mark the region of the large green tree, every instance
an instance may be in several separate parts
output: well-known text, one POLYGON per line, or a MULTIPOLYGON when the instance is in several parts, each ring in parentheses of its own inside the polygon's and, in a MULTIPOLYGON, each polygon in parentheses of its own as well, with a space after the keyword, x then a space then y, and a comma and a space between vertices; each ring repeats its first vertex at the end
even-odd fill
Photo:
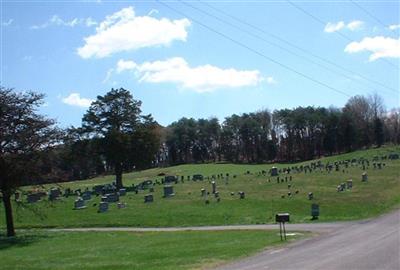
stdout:
POLYGON ((101 143, 101 147, 108 163, 114 168, 117 188, 123 188, 122 175, 124 168, 128 170, 135 168, 135 163, 143 167, 142 163, 138 163, 139 156, 142 155, 149 159, 155 155, 159 146, 155 149, 154 145, 158 143, 156 139, 148 137, 151 136, 157 136, 155 132, 148 131, 154 129, 156 124, 150 116, 141 116, 141 101, 135 100, 128 90, 121 88, 119 89, 112 89, 103 96, 99 96, 91 105, 86 113, 83 117, 83 130, 90 134, 93 139, 98 139, 101 143))
POLYGON ((32 179, 37 178, 41 176, 40 165, 43 155, 47 155, 47 150, 55 144, 59 142, 61 133, 54 125, 54 121, 38 114, 37 109, 43 102, 44 95, 32 92, 18 93, 11 89, 0 87, 0 185, 0 189, 5 210, 7 230, 7 236, 14 236, 15 232, 12 212, 11 197, 19 186, 25 184, 29 184, 32 179))

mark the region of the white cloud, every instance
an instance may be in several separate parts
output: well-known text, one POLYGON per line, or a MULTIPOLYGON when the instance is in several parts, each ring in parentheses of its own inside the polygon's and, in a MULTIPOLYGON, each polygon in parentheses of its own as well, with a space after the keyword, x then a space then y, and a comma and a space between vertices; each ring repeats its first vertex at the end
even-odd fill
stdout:
POLYGON ((359 20, 355 20, 353 21, 352 21, 347 24, 343 21, 338 21, 340 22, 334 23, 328 22, 324 29, 324 32, 331 33, 342 30, 343 29, 347 29, 351 31, 361 30, 364 25, 364 22, 359 20))
POLYGON ((346 27, 351 31, 354 31, 362 29, 362 28, 364 24, 364 22, 362 21, 357 20, 353 21, 349 23, 348 23, 346 27))
POLYGON ((90 17, 87 18, 83 21, 85 21, 85 25, 88 27, 95 26, 93 25, 97 25, 97 22, 93 19, 90 17))
POLYGON ((380 58, 400 58, 400 38, 396 39, 388 37, 377 36, 375 37, 365 37, 362 41, 358 42, 353 42, 347 45, 344 52, 351 53, 355 53, 365 51, 373 52, 372 53, 369 58, 370 62, 380 58))
POLYGON ((1 27, 2 26, 6 27, 11 25, 12 24, 14 20, 12 19, 7 20, 9 21, 3 22, 1 23, 1 27))
POLYGON ((342 21, 338 21, 340 22, 334 23, 328 22, 324 29, 325 32, 330 33, 341 30, 342 29, 345 27, 345 23, 342 21))
POLYGON ((107 16, 105 20, 96 28, 96 34, 84 38, 85 44, 81 47, 77 49, 77 53, 83 58, 88 58, 95 57, 100 58, 105 57, 117 52, 133 50, 146 47, 165 45, 169 45, 172 41, 177 40, 186 41, 187 35, 186 28, 190 27, 190 21, 186 18, 178 20, 172 20, 165 18, 158 19, 148 16, 136 16, 133 7, 127 7, 111 15, 107 16))
POLYGON ((391 30, 395 30, 400 29, 400 24, 396 24, 398 25, 390 25, 389 28, 391 30))
POLYGON ((123 71, 128 70, 132 70, 136 68, 136 63, 132 61, 126 61, 122 59, 118 61, 117 66, 117 73, 121 73, 123 71))
POLYGON ((86 108, 89 107, 94 100, 86 98, 81 98, 79 93, 71 93, 70 95, 64 98, 62 98, 62 102, 69 105, 74 106, 82 107, 86 108))
MULTIPOLYGON (((137 64, 132 61, 119 61, 118 63, 124 63, 119 67, 126 67, 120 70, 130 70, 134 71, 140 82, 157 83, 175 83, 185 89, 192 90, 200 93, 207 92, 211 92, 218 89, 235 88, 258 85, 264 80, 258 70, 237 70, 233 68, 224 69, 210 65, 206 65, 194 67, 190 67, 184 58, 176 57, 163 61, 145 62, 141 64, 137 64)), ((272 77, 266 78, 268 84, 274 81, 272 77)))
POLYGON ((50 26, 59 26, 74 27, 78 25, 84 25, 88 27, 98 24, 91 17, 85 18, 87 19, 79 18, 75 18, 69 21, 64 20, 57 15, 53 15, 49 20, 44 23, 40 25, 34 25, 29 28, 36 30, 46 28, 50 26))

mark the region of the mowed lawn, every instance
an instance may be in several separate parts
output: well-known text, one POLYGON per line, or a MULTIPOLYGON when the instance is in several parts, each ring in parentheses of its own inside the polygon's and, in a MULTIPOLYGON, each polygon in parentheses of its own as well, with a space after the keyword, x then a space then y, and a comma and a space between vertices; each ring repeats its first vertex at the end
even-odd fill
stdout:
MULTIPOLYGON (((153 270, 198 269, 210 268, 228 261, 241 258, 252 254, 263 249, 267 246, 279 245, 281 242, 277 231, 226 231, 204 232, 150 232, 142 233, 120 232, 70 232, 66 233, 58 232, 31 231, 20 233, 17 238, 9 239, 0 237, 0 255, 1 269, 94 269, 117 269, 142 270, 149 269, 153 270)), ((295 236, 288 236, 289 241, 300 238, 305 236, 300 234, 295 236)))
MULTIPOLYGON (((263 170, 267 171, 274 165, 270 164, 251 165, 211 164, 185 165, 147 170, 123 175, 126 186, 148 179, 161 181, 160 173, 184 176, 186 182, 174 184, 175 197, 163 198, 162 185, 155 185, 154 203, 144 204, 144 196, 149 191, 140 191, 139 194, 131 193, 120 199, 128 205, 125 209, 117 209, 116 204, 111 204, 108 213, 97 213, 100 197, 94 197, 87 203, 88 207, 82 210, 72 210, 76 197, 64 198, 55 202, 45 200, 34 204, 20 203, 13 203, 16 228, 122 226, 153 227, 209 225, 242 224, 258 224, 274 222, 276 212, 290 212, 292 222, 313 222, 362 219, 372 217, 388 211, 400 205, 400 160, 384 160, 385 165, 382 170, 373 169, 372 162, 367 170, 369 182, 361 182, 362 169, 359 165, 345 169, 343 165, 338 172, 334 170, 330 173, 318 170, 312 173, 292 173, 292 181, 277 184, 276 177, 264 176, 257 173, 263 170), (221 201, 217 202, 213 196, 209 196, 210 203, 206 204, 199 191, 203 188, 211 192, 210 180, 198 181, 187 181, 187 176, 197 173, 207 176, 221 173, 230 175, 228 183, 223 179, 216 180, 221 201), (318 203, 320 207, 320 217, 318 221, 311 221, 310 208, 312 203, 318 203), (349 179, 353 179, 353 188, 344 192, 336 192, 336 186, 349 179), (238 191, 245 191, 245 199, 239 199, 238 191), (310 191, 314 193, 314 200, 310 201, 307 195, 310 191), (292 193, 292 197, 287 196, 288 190, 292 193), (291 184, 290 190, 287 184, 291 184)), ((400 147, 385 147, 385 148, 366 150, 322 159, 323 163, 362 157, 371 160, 373 156, 380 156, 395 152, 400 153, 400 147)), ((100 183, 112 183, 113 175, 82 181, 78 181, 61 184, 62 188, 84 189, 100 183)), ((5 228, 4 209, 0 203, 0 228, 5 228)), ((300 164, 276 164, 278 168, 298 165, 300 164)), ((287 176, 280 174, 281 179, 287 176)), ((312 161, 300 163, 308 164, 312 161)), ((55 185, 47 185, 48 188, 55 185)))

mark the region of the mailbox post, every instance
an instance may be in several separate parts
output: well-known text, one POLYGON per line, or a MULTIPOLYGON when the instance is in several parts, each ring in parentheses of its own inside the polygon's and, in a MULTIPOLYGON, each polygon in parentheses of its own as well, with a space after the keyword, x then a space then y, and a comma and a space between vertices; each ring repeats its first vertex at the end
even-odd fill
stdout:
POLYGON ((276 222, 279 222, 280 232, 281 241, 283 241, 283 236, 286 241, 286 235, 285 222, 289 222, 290 221, 290 217, 289 213, 279 213, 277 214, 276 215, 276 222))

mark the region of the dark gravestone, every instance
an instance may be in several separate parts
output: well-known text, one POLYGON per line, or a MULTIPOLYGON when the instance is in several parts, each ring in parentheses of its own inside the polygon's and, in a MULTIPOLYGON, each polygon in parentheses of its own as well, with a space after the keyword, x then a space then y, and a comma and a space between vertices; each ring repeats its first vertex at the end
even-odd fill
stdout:
POLYGON ((202 197, 206 196, 206 191, 203 187, 201 190, 201 195, 202 197))
POLYGON ((314 197, 312 192, 309 192, 308 194, 308 198, 309 200, 313 200, 314 197))
POLYGON ((240 199, 244 199, 245 197, 245 193, 243 191, 239 191, 239 193, 240 199))
POLYGON ((173 191, 173 186, 169 185, 165 185, 167 186, 164 186, 163 190, 164 192, 164 196, 163 196, 164 198, 171 197, 175 195, 173 191))
POLYGON ((278 169, 276 167, 272 167, 271 170, 271 176, 278 176, 278 169))
POLYGON ((144 196, 144 203, 149 203, 154 201, 154 198, 152 194, 148 194, 144 196))
POLYGON ((91 200, 91 192, 87 191, 86 191, 82 194, 82 198, 84 201, 91 200))
POLYGON ((108 202, 100 202, 99 206, 98 213, 103 213, 108 211, 109 206, 108 202))
POLYGON ((61 197, 61 193, 60 189, 56 188, 51 188, 49 192, 49 201, 53 201, 57 199, 59 199, 60 195, 61 197))
POLYGON ((123 188, 119 190, 119 195, 121 196, 125 196, 126 194, 126 190, 127 189, 123 188))
POLYGON ((352 189, 353 185, 353 181, 350 179, 351 180, 347 180, 346 185, 347 183, 347 189, 352 189))
POLYGON ((118 193, 112 193, 110 194, 106 194, 107 200, 108 203, 112 203, 117 202, 119 201, 119 197, 118 193))
POLYGON ((164 183, 176 183, 177 181, 177 177, 175 176, 168 175, 170 176, 165 176, 164 181, 164 183))
POLYGON ((199 174, 196 174, 192 176, 192 180, 195 181, 200 180, 201 182, 204 178, 203 175, 199 174))
POLYGON ((77 210, 83 209, 86 208, 85 203, 85 201, 80 197, 78 197, 74 202, 74 209, 77 210))
POLYGON ((41 194, 39 193, 32 193, 27 195, 27 199, 28 203, 34 203, 40 200, 41 198, 41 194))

